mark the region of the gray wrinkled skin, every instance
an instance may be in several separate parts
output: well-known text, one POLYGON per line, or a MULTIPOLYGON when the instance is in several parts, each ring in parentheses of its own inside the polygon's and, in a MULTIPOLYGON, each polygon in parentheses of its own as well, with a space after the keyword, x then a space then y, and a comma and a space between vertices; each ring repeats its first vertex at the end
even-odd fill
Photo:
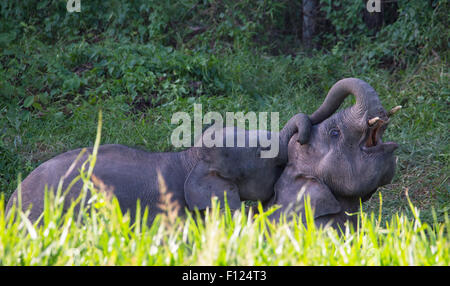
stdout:
MULTIPOLYGON (((293 117, 279 133, 274 133, 270 136, 279 136, 279 155, 274 158, 260 158, 260 147, 249 147, 247 140, 245 147, 210 148, 202 147, 193 147, 182 152, 152 153, 120 145, 103 145, 99 147, 97 158, 93 174, 107 186, 117 198, 123 211, 129 210, 133 220, 136 209, 136 203, 139 198, 142 209, 149 207, 149 219, 151 222, 160 210, 158 206, 161 195, 158 182, 157 171, 159 170, 165 182, 168 192, 172 194, 172 201, 177 203, 182 211, 186 207, 191 210, 197 208, 201 210, 210 206, 211 198, 216 195, 223 206, 224 192, 226 190, 229 206, 234 209, 240 208, 241 199, 268 200, 273 194, 273 187, 287 161, 287 142, 297 131, 299 126, 304 126, 305 115, 299 114, 293 117)), ((72 171, 66 173, 82 149, 77 149, 59 155, 42 164, 26 177, 21 184, 22 210, 32 206, 29 219, 35 222, 43 211, 45 186, 55 191, 61 178, 66 175, 62 190, 64 191, 73 179, 78 176, 81 165, 89 157, 85 153, 72 171)), ((81 192, 82 184, 80 179, 71 189, 65 198, 64 205, 66 210, 71 201, 77 198, 81 192)), ((257 134, 257 131, 245 131, 232 128, 224 128, 224 141, 230 132, 245 132, 247 139, 257 134)), ((7 212, 17 200, 18 191, 16 190, 7 204, 7 212)), ((87 148, 88 153, 92 153, 92 148, 87 148)))
POLYGON ((381 139, 389 121, 388 113, 384 110, 374 89, 364 81, 353 78, 347 78, 337 82, 330 91, 321 107, 314 113, 310 117, 312 125, 307 143, 302 144, 293 137, 290 141, 288 147, 288 163, 280 178, 275 184, 274 195, 265 207, 276 204, 282 207, 273 214, 272 218, 277 219, 281 213, 291 214, 296 213, 304 216, 304 198, 309 195, 317 226, 331 224, 334 228, 342 227, 347 220, 355 225, 357 216, 346 215, 359 211, 360 200, 365 201, 380 187, 391 182, 395 172, 395 164, 394 151, 398 146, 392 142, 383 143, 381 139), (334 113, 348 94, 356 95, 356 105, 334 113), (381 118, 374 125, 369 126, 369 120, 375 117, 381 118))

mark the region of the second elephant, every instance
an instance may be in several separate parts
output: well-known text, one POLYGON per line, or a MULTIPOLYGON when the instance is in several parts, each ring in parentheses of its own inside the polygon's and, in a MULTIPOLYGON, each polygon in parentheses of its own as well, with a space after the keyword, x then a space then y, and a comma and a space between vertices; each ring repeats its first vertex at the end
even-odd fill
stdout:
MULTIPOLYGON (((158 183, 158 170, 164 179, 167 189, 172 195, 172 201, 177 203, 182 210, 186 207, 191 210, 197 209, 201 210, 210 206, 211 198, 216 195, 223 204, 224 191, 226 191, 229 206, 233 209, 239 208, 242 200, 268 200, 273 194, 273 186, 280 175, 287 161, 287 145, 293 134, 298 132, 300 126, 309 122, 305 114, 294 115, 279 133, 268 133, 269 136, 279 136, 279 154, 273 158, 260 158, 261 146, 249 147, 248 141, 259 133, 255 131, 248 131, 231 128, 222 129, 224 141, 229 135, 245 132, 247 140, 245 147, 193 147, 181 152, 153 153, 120 145, 103 145, 99 147, 93 175, 111 188, 112 192, 117 198, 123 211, 129 210, 132 217, 135 213, 138 199, 144 207, 148 207, 150 222, 160 211, 159 204, 161 195, 158 183)), ((77 149, 59 155, 40 165, 24 179, 21 185, 22 209, 32 208, 29 217, 33 221, 37 220, 43 211, 45 186, 55 190, 63 176, 65 178, 61 189, 66 190, 72 180, 78 176, 81 164, 88 158, 84 154, 73 170, 68 170, 82 149, 77 149)), ((82 181, 77 181, 65 197, 64 208, 67 209, 71 201, 78 197, 82 188, 82 181)), ((18 189, 11 197, 7 205, 7 212, 18 197, 18 189)), ((92 148, 87 148, 88 152, 92 152, 92 148)), ((298 135, 301 142, 303 135, 298 135)))

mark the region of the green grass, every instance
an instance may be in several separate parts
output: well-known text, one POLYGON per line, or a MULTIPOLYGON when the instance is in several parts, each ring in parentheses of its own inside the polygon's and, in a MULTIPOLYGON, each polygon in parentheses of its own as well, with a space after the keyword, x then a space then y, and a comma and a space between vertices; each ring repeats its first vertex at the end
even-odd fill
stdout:
MULTIPOLYGON (((130 225, 129 214, 122 214, 116 198, 109 202, 100 192, 88 202, 91 207, 89 212, 84 212, 79 223, 71 211, 62 216, 56 199, 48 198, 41 225, 31 224, 23 213, 15 212, 5 217, 3 210, 3 198, 0 203, 0 265, 449 265, 450 261, 449 251, 450 247, 449 232, 450 223, 447 216, 444 223, 429 224, 421 222, 417 208, 411 208, 418 215, 412 220, 403 214, 396 214, 385 227, 380 224, 381 217, 371 216, 361 212, 360 227, 357 231, 346 228, 341 235, 333 229, 317 229, 311 222, 311 216, 306 229, 299 218, 289 223, 284 221, 275 224, 266 218, 270 211, 254 215, 243 210, 232 212, 227 208, 221 210, 215 202, 203 219, 190 214, 186 217, 179 217, 170 212, 159 215, 150 227, 145 222, 146 214, 141 218, 138 213, 135 224, 130 225)), ((93 185, 86 180, 86 184, 93 185)))
MULTIPOLYGON (((216 203, 206 214, 204 220, 189 215, 185 218, 178 218, 165 214, 158 216, 151 226, 141 222, 144 218, 137 217, 137 222, 130 226, 129 215, 122 214, 116 200, 109 202, 99 195, 90 201, 91 211, 82 215, 82 223, 78 223, 71 212, 63 216, 59 212, 57 205, 50 200, 45 210, 42 225, 31 224, 23 214, 14 213, 6 217, 0 207, 0 265, 446 265, 450 264, 449 251, 450 247, 449 232, 450 223, 447 216, 444 223, 425 224, 418 218, 412 220, 403 214, 395 215, 386 226, 381 226, 377 217, 363 214, 358 231, 346 229, 342 235, 332 229, 318 229, 309 223, 306 229, 300 220, 275 224, 267 220, 268 211, 257 215, 247 214, 244 210, 233 212, 219 210, 216 203)), ((3 208, 3 199, 0 204, 3 208)))

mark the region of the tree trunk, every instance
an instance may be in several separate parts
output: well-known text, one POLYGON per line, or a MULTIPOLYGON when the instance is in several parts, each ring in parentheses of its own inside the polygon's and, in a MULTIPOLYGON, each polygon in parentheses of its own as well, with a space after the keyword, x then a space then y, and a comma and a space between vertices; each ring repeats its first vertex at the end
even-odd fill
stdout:
POLYGON ((313 38, 316 33, 316 20, 318 6, 317 4, 317 0, 303 0, 303 18, 302 35, 302 39, 304 46, 308 49, 314 48, 313 38))

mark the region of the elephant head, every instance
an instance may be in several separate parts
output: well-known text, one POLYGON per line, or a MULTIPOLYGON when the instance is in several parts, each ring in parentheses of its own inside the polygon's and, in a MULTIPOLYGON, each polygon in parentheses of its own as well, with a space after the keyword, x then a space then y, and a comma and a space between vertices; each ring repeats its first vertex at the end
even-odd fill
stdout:
POLYGON ((398 107, 387 113, 381 104, 377 93, 370 85, 360 79, 348 78, 339 81, 332 87, 323 103, 310 117, 311 127, 305 126, 308 130, 300 132, 310 135, 307 142, 300 143, 294 136, 288 143, 288 163, 283 173, 275 186, 275 194, 267 205, 278 204, 282 206, 274 215, 275 217, 281 213, 296 208, 299 213, 303 211, 305 195, 310 195, 311 205, 315 212, 316 223, 334 221, 335 225, 342 223, 349 219, 346 213, 353 212, 358 210, 360 198, 365 201, 381 186, 390 183, 394 175, 395 165, 394 151, 399 146, 393 142, 383 142, 382 137, 393 113, 398 107), (350 107, 335 113, 348 94, 353 94, 356 98, 356 104, 350 107))
POLYGON ((231 209, 239 209, 242 200, 254 200, 267 201, 273 194, 274 185, 281 174, 287 162, 287 146, 290 138, 297 132, 298 140, 302 141, 309 134, 298 133, 299 128, 310 122, 306 114, 297 114, 291 118, 279 133, 260 130, 244 130, 232 127, 215 130, 212 127, 205 131, 202 136, 211 136, 210 132, 222 132, 223 146, 226 146, 226 140, 231 136, 235 137, 233 146, 238 146, 237 141, 238 136, 245 136, 245 147, 199 147, 195 150, 199 159, 189 174, 184 185, 185 199, 189 209, 197 208, 201 210, 210 206, 212 196, 216 196, 223 203, 225 190, 227 194, 227 200, 231 209), (268 148, 261 147, 260 141, 261 135, 268 139, 272 136, 278 136, 278 154, 272 158, 263 158, 260 153, 268 148), (250 142, 257 143, 252 145, 250 142))

